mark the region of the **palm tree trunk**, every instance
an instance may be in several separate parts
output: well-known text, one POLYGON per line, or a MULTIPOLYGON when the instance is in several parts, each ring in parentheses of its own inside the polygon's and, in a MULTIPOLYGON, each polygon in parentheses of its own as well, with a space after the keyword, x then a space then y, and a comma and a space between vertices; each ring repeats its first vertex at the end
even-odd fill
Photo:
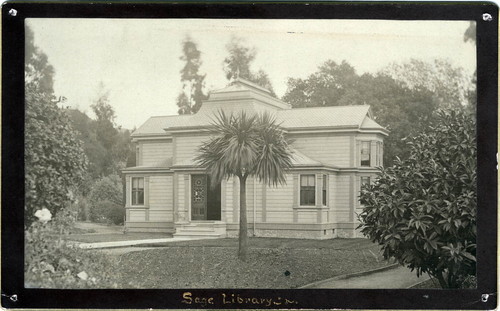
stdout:
POLYGON ((248 232, 247 223, 246 200, 246 177, 239 177, 240 181, 240 212, 239 235, 239 243, 238 258, 243 261, 247 262, 248 246, 248 232))

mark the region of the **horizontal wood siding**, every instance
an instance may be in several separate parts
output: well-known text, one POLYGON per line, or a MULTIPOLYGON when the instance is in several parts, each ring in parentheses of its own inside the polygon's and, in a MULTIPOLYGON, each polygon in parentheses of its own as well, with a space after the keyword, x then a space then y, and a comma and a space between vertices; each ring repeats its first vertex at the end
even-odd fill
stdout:
POLYGON ((149 213, 149 221, 156 222, 166 221, 170 222, 173 221, 173 216, 172 211, 156 210, 150 210, 149 213))
POLYGON ((172 143, 169 141, 153 141, 149 142, 143 141, 145 142, 139 142, 140 157, 140 161, 139 165, 144 166, 152 166, 172 156, 172 143))
POLYGON ((269 187, 269 185, 266 190, 266 222, 274 222, 278 223, 289 222, 293 222, 293 197, 294 193, 293 184, 293 180, 292 175, 288 174, 286 176, 286 183, 287 184, 275 187, 273 186, 269 187))
POLYGON ((197 135, 195 136, 180 136, 175 138, 176 147, 174 148, 175 152, 174 160, 175 158, 175 164, 183 163, 187 160, 194 158, 200 145, 210 137, 207 135, 197 135))
POLYGON ((131 209, 129 212, 130 217, 128 221, 134 222, 135 221, 145 221, 146 219, 146 212, 144 209, 140 210, 135 210, 131 209))
POLYGON ((150 176, 149 189, 149 195, 150 193, 149 201, 150 213, 149 217, 150 221, 173 221, 173 206, 172 202, 173 188, 173 176, 150 176))
POLYGON ((306 210, 302 209, 298 211, 298 223, 317 223, 317 214, 319 212, 315 209, 311 210, 306 210))
POLYGON ((336 179, 336 184, 334 204, 335 204, 334 212, 334 216, 337 222, 349 222, 350 200, 349 196, 350 194, 350 175, 338 175, 336 179))
POLYGON ((349 167, 351 163, 350 157, 351 149, 351 139, 349 135, 344 136, 328 134, 311 134, 309 135, 298 135, 290 137, 295 140, 292 146, 304 154, 314 159, 323 163, 343 167, 349 167))

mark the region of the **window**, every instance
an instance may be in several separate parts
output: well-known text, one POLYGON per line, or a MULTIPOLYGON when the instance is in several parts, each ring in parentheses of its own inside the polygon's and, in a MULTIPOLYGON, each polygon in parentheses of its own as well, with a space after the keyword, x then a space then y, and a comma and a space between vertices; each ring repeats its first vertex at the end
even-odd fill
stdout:
POLYGON ((327 204, 327 175, 323 175, 323 180, 322 197, 322 202, 323 206, 326 206, 327 204))
POLYGON ((366 141, 362 142, 361 143, 361 166, 370 166, 370 142, 366 141))
POLYGON ((361 179, 361 187, 363 187, 365 185, 370 185, 370 177, 366 176, 362 176, 361 179))
POLYGON ((300 205, 315 205, 315 175, 301 175, 300 178, 300 205))
POLYGON ((144 205, 144 178, 140 177, 142 178, 132 178, 132 205, 144 205))

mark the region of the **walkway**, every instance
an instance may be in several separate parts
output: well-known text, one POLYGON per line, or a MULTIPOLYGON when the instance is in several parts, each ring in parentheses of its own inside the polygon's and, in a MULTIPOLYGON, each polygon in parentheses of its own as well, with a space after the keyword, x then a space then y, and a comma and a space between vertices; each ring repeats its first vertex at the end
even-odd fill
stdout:
POLYGON ((419 278, 416 276, 416 272, 399 265, 393 268, 387 269, 377 269, 372 272, 360 273, 353 275, 344 275, 317 282, 301 287, 302 288, 325 288, 330 289, 337 288, 350 289, 348 288, 369 289, 403 289, 408 288, 426 280, 429 279, 429 275, 424 275, 419 278))
POLYGON ((214 239, 214 237, 205 237, 201 236, 195 238, 191 237, 187 238, 183 237, 174 237, 164 238, 150 239, 134 240, 116 241, 104 242, 86 243, 82 243, 74 242, 79 248, 84 249, 96 249, 118 247, 124 247, 138 245, 148 244, 169 243, 174 242, 189 241, 209 239, 214 239))

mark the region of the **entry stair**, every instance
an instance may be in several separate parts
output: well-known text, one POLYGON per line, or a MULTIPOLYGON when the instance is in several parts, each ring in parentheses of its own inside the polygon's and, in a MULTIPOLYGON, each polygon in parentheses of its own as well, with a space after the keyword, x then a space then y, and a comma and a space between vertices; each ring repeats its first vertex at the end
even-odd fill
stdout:
POLYGON ((218 221, 194 221, 190 223, 176 223, 176 231, 173 235, 174 237, 191 238, 195 238, 197 239, 201 237, 210 238, 222 238, 226 237, 226 224, 222 222, 218 221))

